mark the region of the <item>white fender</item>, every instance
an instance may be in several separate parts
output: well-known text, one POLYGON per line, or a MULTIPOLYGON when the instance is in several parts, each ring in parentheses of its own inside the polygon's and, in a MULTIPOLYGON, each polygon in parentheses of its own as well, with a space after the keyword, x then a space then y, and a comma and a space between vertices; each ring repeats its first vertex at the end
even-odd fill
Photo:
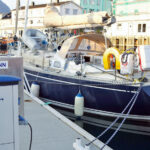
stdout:
POLYGON ((83 116, 84 110, 84 98, 81 94, 80 92, 76 95, 74 105, 74 111, 75 115, 79 117, 83 116))
POLYGON ((37 96, 35 97, 39 97, 40 85, 39 85, 35 82, 33 82, 31 86, 31 91, 32 95, 37 96))

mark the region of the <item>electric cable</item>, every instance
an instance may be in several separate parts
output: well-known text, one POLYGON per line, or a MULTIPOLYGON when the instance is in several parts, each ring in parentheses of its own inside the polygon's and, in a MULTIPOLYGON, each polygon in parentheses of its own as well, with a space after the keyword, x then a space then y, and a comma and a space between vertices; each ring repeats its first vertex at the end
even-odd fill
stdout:
POLYGON ((29 150, 31 150, 32 142, 32 136, 33 138, 32 131, 32 127, 30 123, 28 121, 28 125, 30 129, 30 141, 29 150))
POLYGON ((23 125, 28 125, 30 129, 30 139, 29 150, 31 150, 32 144, 33 131, 32 128, 31 124, 27 121, 21 116, 19 114, 19 121, 22 122, 23 125))

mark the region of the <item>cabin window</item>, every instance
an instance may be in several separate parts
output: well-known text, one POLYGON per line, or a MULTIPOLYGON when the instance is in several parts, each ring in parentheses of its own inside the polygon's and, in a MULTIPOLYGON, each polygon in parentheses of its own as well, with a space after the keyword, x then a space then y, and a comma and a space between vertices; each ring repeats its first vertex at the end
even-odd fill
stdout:
POLYGON ((73 9, 73 14, 76 15, 78 11, 77 9, 73 9))
POLYGON ((146 32, 146 24, 143 24, 143 32, 146 32))
POLYGON ((69 14, 70 13, 70 9, 66 8, 65 10, 65 14, 69 14))
POLYGON ((54 63, 54 67, 59 68, 61 68, 61 65, 59 61, 55 61, 54 63))

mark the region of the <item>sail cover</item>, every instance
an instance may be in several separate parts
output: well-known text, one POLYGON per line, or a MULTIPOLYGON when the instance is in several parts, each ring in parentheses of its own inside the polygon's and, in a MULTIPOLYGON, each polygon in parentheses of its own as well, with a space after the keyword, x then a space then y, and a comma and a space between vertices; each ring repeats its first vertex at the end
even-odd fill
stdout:
POLYGON ((108 24, 110 24, 112 20, 111 20, 110 16, 108 16, 107 12, 96 12, 84 14, 76 15, 69 15, 61 16, 58 11, 56 7, 52 6, 47 6, 45 10, 44 23, 45 26, 48 27, 59 27, 75 25, 79 25, 94 24, 92 25, 97 24, 101 26, 108 24))

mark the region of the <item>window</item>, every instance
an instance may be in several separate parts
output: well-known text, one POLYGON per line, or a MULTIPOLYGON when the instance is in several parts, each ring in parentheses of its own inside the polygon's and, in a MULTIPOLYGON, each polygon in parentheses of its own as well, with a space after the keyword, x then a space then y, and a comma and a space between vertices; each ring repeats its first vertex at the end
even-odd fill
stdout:
POLYGON ((70 13, 70 9, 66 8, 65 10, 65 14, 69 14, 70 13))
POLYGON ((95 4, 95 0, 90 0, 90 4, 93 5, 95 4))
POLYGON ((33 20, 30 20, 30 24, 33 24, 33 20))
POLYGON ((141 31, 146 32, 146 24, 143 24, 143 30, 141 31))
POLYGON ((89 9, 90 14, 91 13, 94 12, 94 9, 89 9))
POLYGON ((23 31, 21 29, 19 32, 19 36, 20 34, 22 37, 23 31))
POLYGON ((117 28, 119 31, 122 27, 122 24, 118 23, 120 24, 117 24, 117 28))
POLYGON ((54 67, 59 68, 61 68, 61 63, 59 61, 55 61, 54 63, 54 67))
POLYGON ((138 24, 138 32, 141 32, 141 24, 138 24))
POLYGON ((84 11, 84 15, 86 13, 86 9, 84 9, 83 13, 84 11))
POLYGON ((73 9, 73 14, 76 15, 78 11, 77 9, 73 9))
POLYGON ((100 5, 100 1, 102 0, 97 0, 97 4, 100 5))
POLYGON ((146 32, 146 24, 138 24, 138 32, 146 32))
POLYGON ((85 0, 82 2, 86 5, 87 4, 87 0, 85 0))

